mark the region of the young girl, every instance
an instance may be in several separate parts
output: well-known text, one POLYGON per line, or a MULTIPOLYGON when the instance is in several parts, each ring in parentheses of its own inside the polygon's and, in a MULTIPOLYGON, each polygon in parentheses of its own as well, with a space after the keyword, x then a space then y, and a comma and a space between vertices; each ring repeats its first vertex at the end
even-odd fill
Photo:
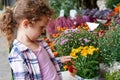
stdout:
POLYGON ((1 15, 0 27, 1 31, 3 31, 7 37, 7 38, 9 42, 13 41, 13 46, 8 59, 13 72, 14 79, 17 80, 62 80, 62 79, 59 66, 62 66, 62 63, 65 63, 71 60, 71 58, 70 56, 66 56, 58 58, 54 58, 50 49, 44 41, 41 41, 37 40, 41 34, 48 22, 48 21, 52 14, 52 10, 46 5, 44 3, 42 0, 18 0, 12 9, 8 8, 6 10, 2 16, 1 15), (17 34, 14 40, 13 39, 14 34, 13 34, 16 30, 17 32, 17 34))

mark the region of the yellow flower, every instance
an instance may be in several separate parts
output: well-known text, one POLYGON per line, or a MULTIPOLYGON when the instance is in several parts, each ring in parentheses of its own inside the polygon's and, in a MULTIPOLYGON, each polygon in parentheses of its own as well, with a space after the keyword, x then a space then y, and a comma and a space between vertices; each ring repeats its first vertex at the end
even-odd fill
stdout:
POLYGON ((80 51, 79 52, 84 48, 81 46, 78 48, 76 48, 80 51))
POLYGON ((88 48, 90 47, 86 46, 82 48, 85 50, 90 49, 88 48))
POLYGON ((81 55, 85 57, 87 57, 87 55, 88 51, 84 49, 84 50, 81 51, 81 55))
POLYGON ((72 52, 77 53, 80 51, 77 49, 72 49, 72 52))
POLYGON ((94 51, 93 49, 89 49, 89 53, 87 54, 93 55, 94 51))
POLYGON ((97 47, 95 51, 98 51, 100 49, 98 48, 97 47))
POLYGON ((65 65, 65 66, 63 67, 66 71, 68 67, 68 65, 65 65))
POLYGON ((90 49, 94 49, 96 47, 93 46, 89 46, 90 49))
POLYGON ((79 58, 78 57, 75 52, 71 52, 70 55, 71 56, 73 57, 71 58, 77 59, 75 58, 79 58))
POLYGON ((87 53, 93 55, 94 53, 94 51, 98 51, 98 48, 96 48, 93 46, 89 46, 88 52, 90 53, 87 53))
POLYGON ((72 53, 71 51, 70 56, 71 56, 75 59, 79 57, 75 54, 80 53, 83 57, 87 57, 88 54, 93 55, 94 53, 94 51, 98 51, 98 48, 96 48, 93 46, 84 46, 86 47, 81 46, 80 47, 76 49, 72 49, 72 53))

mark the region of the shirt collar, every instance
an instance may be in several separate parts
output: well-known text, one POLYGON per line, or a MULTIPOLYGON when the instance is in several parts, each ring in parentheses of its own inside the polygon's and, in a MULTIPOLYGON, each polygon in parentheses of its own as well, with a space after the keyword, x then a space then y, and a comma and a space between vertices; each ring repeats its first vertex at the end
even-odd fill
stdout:
POLYGON ((13 41, 13 46, 17 46, 15 47, 19 48, 19 50, 23 52, 24 51, 28 50, 29 48, 16 39, 13 41))

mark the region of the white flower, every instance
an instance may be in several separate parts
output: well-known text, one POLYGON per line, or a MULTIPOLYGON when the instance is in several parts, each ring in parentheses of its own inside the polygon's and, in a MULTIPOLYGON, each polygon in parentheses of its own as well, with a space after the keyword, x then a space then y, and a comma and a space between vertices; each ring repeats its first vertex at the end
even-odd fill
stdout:
POLYGON ((118 72, 116 71, 120 70, 120 62, 115 62, 117 61, 113 62, 113 64, 111 64, 111 65, 108 69, 107 67, 107 72, 113 73, 114 72, 118 72))

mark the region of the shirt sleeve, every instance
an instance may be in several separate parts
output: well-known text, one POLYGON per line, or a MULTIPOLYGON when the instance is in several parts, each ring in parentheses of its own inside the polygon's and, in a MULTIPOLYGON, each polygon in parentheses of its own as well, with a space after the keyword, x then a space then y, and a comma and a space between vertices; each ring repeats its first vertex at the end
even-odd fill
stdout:
POLYGON ((16 50, 12 51, 13 52, 9 55, 8 60, 11 67, 13 71, 14 80, 30 80, 29 72, 25 63, 25 61, 23 57, 22 56, 21 57, 22 53, 18 53, 18 51, 14 51, 16 50))
POLYGON ((63 63, 61 61, 60 57, 56 57, 57 62, 60 67, 63 67, 63 63))

